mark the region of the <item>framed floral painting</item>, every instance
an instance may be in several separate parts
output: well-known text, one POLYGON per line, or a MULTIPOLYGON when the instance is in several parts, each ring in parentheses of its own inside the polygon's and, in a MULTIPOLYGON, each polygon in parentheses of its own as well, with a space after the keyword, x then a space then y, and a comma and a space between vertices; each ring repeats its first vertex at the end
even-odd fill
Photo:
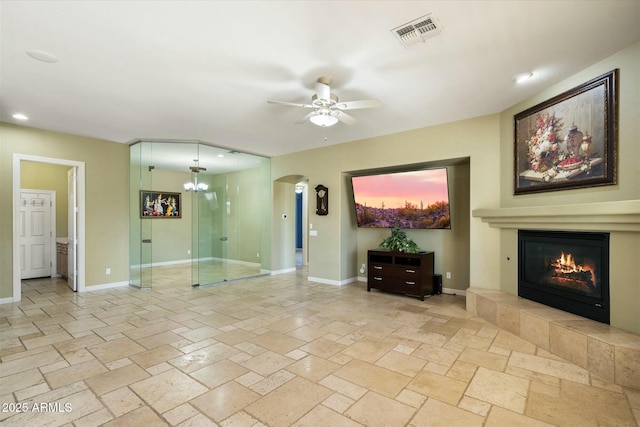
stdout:
POLYGON ((514 162, 515 176, 514 194, 552 191, 603 185, 616 184, 617 123, 617 112, 618 70, 616 69, 533 107, 514 116, 515 127, 514 134, 515 145, 514 150, 515 158, 514 162))

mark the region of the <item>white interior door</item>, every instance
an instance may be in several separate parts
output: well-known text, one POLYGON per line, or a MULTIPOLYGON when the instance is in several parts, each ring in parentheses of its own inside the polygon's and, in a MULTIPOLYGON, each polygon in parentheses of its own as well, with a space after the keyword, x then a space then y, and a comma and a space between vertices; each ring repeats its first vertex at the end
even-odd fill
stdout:
POLYGON ((52 196, 50 192, 25 191, 21 190, 20 215, 20 249, 21 279, 26 279, 51 276, 52 268, 52 243, 51 220, 52 196))
POLYGON ((77 167, 72 167, 68 172, 68 285, 73 291, 77 291, 77 219, 78 215, 77 198, 77 167))

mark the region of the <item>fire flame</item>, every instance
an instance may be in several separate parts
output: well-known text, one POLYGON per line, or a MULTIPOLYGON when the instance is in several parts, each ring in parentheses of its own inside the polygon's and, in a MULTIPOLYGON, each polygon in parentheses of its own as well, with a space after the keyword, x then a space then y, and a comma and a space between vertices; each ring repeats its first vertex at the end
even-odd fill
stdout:
POLYGON ((566 274, 580 272, 587 272, 591 274, 592 283, 595 283, 595 272, 592 267, 576 264, 572 254, 565 254, 563 251, 560 258, 553 264, 556 268, 556 272, 559 273, 566 274))

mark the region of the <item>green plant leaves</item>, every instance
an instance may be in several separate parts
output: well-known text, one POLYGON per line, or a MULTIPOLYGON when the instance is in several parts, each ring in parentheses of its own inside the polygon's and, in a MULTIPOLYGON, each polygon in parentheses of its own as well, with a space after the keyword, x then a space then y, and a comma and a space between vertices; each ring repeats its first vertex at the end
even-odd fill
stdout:
POLYGON ((383 240, 380 244, 380 247, 395 251, 403 252, 408 253, 416 253, 420 252, 420 249, 414 241, 408 237, 404 231, 397 227, 394 227, 391 231, 391 235, 383 240))

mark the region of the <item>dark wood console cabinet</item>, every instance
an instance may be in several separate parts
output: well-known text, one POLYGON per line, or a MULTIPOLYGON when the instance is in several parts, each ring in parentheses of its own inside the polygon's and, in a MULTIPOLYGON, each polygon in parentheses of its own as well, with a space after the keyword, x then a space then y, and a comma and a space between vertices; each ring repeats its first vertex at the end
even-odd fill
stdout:
POLYGON ((433 279, 434 273, 434 252, 428 252, 413 254, 381 250, 368 250, 368 266, 367 291, 373 288, 391 292, 396 292, 419 297, 423 301, 425 295, 430 295, 434 293, 433 279))

